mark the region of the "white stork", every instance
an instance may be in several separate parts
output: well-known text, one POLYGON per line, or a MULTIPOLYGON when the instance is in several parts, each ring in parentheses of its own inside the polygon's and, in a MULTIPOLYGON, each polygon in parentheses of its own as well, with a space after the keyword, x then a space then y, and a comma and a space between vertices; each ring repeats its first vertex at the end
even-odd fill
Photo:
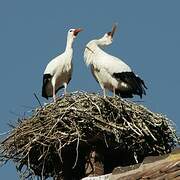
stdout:
POLYGON ((49 98, 47 97, 53 97, 54 102, 56 102, 56 94, 58 90, 64 87, 64 95, 66 95, 66 89, 68 84, 71 79, 72 71, 72 63, 73 49, 72 44, 73 46, 73 42, 79 32, 83 30, 80 28, 76 29, 70 29, 67 34, 67 41, 65 51, 60 55, 51 60, 48 64, 44 72, 43 78, 42 95, 44 97, 47 99, 49 98))
POLYGON ((145 89, 147 89, 143 80, 136 75, 134 73, 128 65, 120 59, 109 54, 103 51, 102 48, 112 43, 114 33, 116 29, 116 25, 114 25, 111 32, 106 33, 102 38, 93 40, 89 42, 86 46, 84 53, 84 57, 85 61, 86 64, 91 66, 91 70, 94 77, 99 84, 103 91, 104 97, 105 99, 106 95, 106 89, 107 89, 113 92, 113 97, 116 94, 124 98, 132 98, 134 94, 135 95, 139 95, 142 98, 143 93, 144 95, 146 94, 145 89))

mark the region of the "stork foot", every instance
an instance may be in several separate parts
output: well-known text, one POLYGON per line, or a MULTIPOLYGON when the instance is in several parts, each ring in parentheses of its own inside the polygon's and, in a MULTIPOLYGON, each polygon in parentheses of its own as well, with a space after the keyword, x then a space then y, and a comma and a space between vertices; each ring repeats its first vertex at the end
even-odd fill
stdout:
POLYGON ((106 90, 103 86, 102 90, 103 88, 103 96, 105 100, 106 98, 106 90))

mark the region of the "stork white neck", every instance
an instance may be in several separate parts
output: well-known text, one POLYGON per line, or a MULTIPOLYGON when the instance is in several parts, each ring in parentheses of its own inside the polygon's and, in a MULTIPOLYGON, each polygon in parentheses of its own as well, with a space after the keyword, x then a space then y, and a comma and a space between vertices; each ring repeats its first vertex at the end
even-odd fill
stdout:
POLYGON ((103 39, 102 38, 100 39, 94 40, 94 42, 98 47, 102 48, 106 46, 103 39))
POLYGON ((113 39, 112 36, 111 36, 106 33, 103 37, 97 40, 95 40, 97 45, 102 48, 103 47, 107 46, 111 44, 112 44, 113 39))
POLYGON ((104 48, 104 47, 109 45, 111 44, 113 39, 112 40, 112 36, 111 36, 106 33, 102 38, 93 40, 91 41, 86 45, 86 49, 84 55, 86 64, 88 65, 92 63, 94 59, 94 56, 101 53, 102 54, 106 53, 101 49, 104 48))
POLYGON ((93 40, 91 41, 87 44, 87 47, 92 48, 92 50, 95 49, 100 49, 105 47, 111 44, 113 39, 112 38, 111 36, 108 36, 108 34, 105 34, 102 38, 93 40))
POLYGON ((102 51, 101 48, 96 44, 98 44, 98 40, 93 40, 89 42, 86 46, 86 48, 84 54, 85 63, 86 63, 88 67, 89 64, 93 64, 92 63, 94 59, 94 56, 96 56, 98 52, 102 51))
POLYGON ((69 51, 71 49, 72 51, 73 40, 74 42, 74 37, 69 34, 68 33, 67 39, 65 51, 69 51))
POLYGON ((102 51, 102 49, 107 45, 103 42, 105 41, 101 38, 102 39, 96 39, 89 42, 86 46, 87 52, 91 54, 97 53, 98 51, 102 51))

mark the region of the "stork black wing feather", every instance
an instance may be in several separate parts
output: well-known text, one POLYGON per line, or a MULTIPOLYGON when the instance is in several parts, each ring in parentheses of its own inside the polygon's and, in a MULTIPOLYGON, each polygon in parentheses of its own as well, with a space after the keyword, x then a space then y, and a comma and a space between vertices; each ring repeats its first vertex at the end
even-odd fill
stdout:
MULTIPOLYGON (((130 89, 128 93, 127 91, 127 95, 128 97, 133 94, 139 95, 142 98, 143 93, 145 96, 146 94, 145 89, 147 89, 147 88, 143 80, 137 76, 132 72, 122 72, 120 73, 114 73, 113 76, 115 78, 118 80, 120 80, 125 83, 129 86, 130 86, 130 89)), ((126 94, 122 94, 126 92, 118 92, 123 95, 120 96, 126 96, 126 94)))
POLYGON ((47 99, 48 99, 48 96, 46 91, 46 87, 49 81, 51 80, 52 76, 51 74, 44 74, 43 76, 43 80, 42 93, 42 97, 43 97, 47 99))

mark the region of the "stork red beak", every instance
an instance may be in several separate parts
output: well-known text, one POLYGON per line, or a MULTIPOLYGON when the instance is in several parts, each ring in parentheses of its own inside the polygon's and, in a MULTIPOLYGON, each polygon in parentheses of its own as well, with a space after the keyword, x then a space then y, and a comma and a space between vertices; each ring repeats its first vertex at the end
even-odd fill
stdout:
POLYGON ((79 29, 75 29, 73 33, 74 36, 77 36, 78 33, 84 30, 81 28, 77 28, 79 29))
POLYGON ((107 34, 113 38, 115 32, 117 28, 117 24, 114 24, 112 28, 112 31, 107 33, 107 34))

